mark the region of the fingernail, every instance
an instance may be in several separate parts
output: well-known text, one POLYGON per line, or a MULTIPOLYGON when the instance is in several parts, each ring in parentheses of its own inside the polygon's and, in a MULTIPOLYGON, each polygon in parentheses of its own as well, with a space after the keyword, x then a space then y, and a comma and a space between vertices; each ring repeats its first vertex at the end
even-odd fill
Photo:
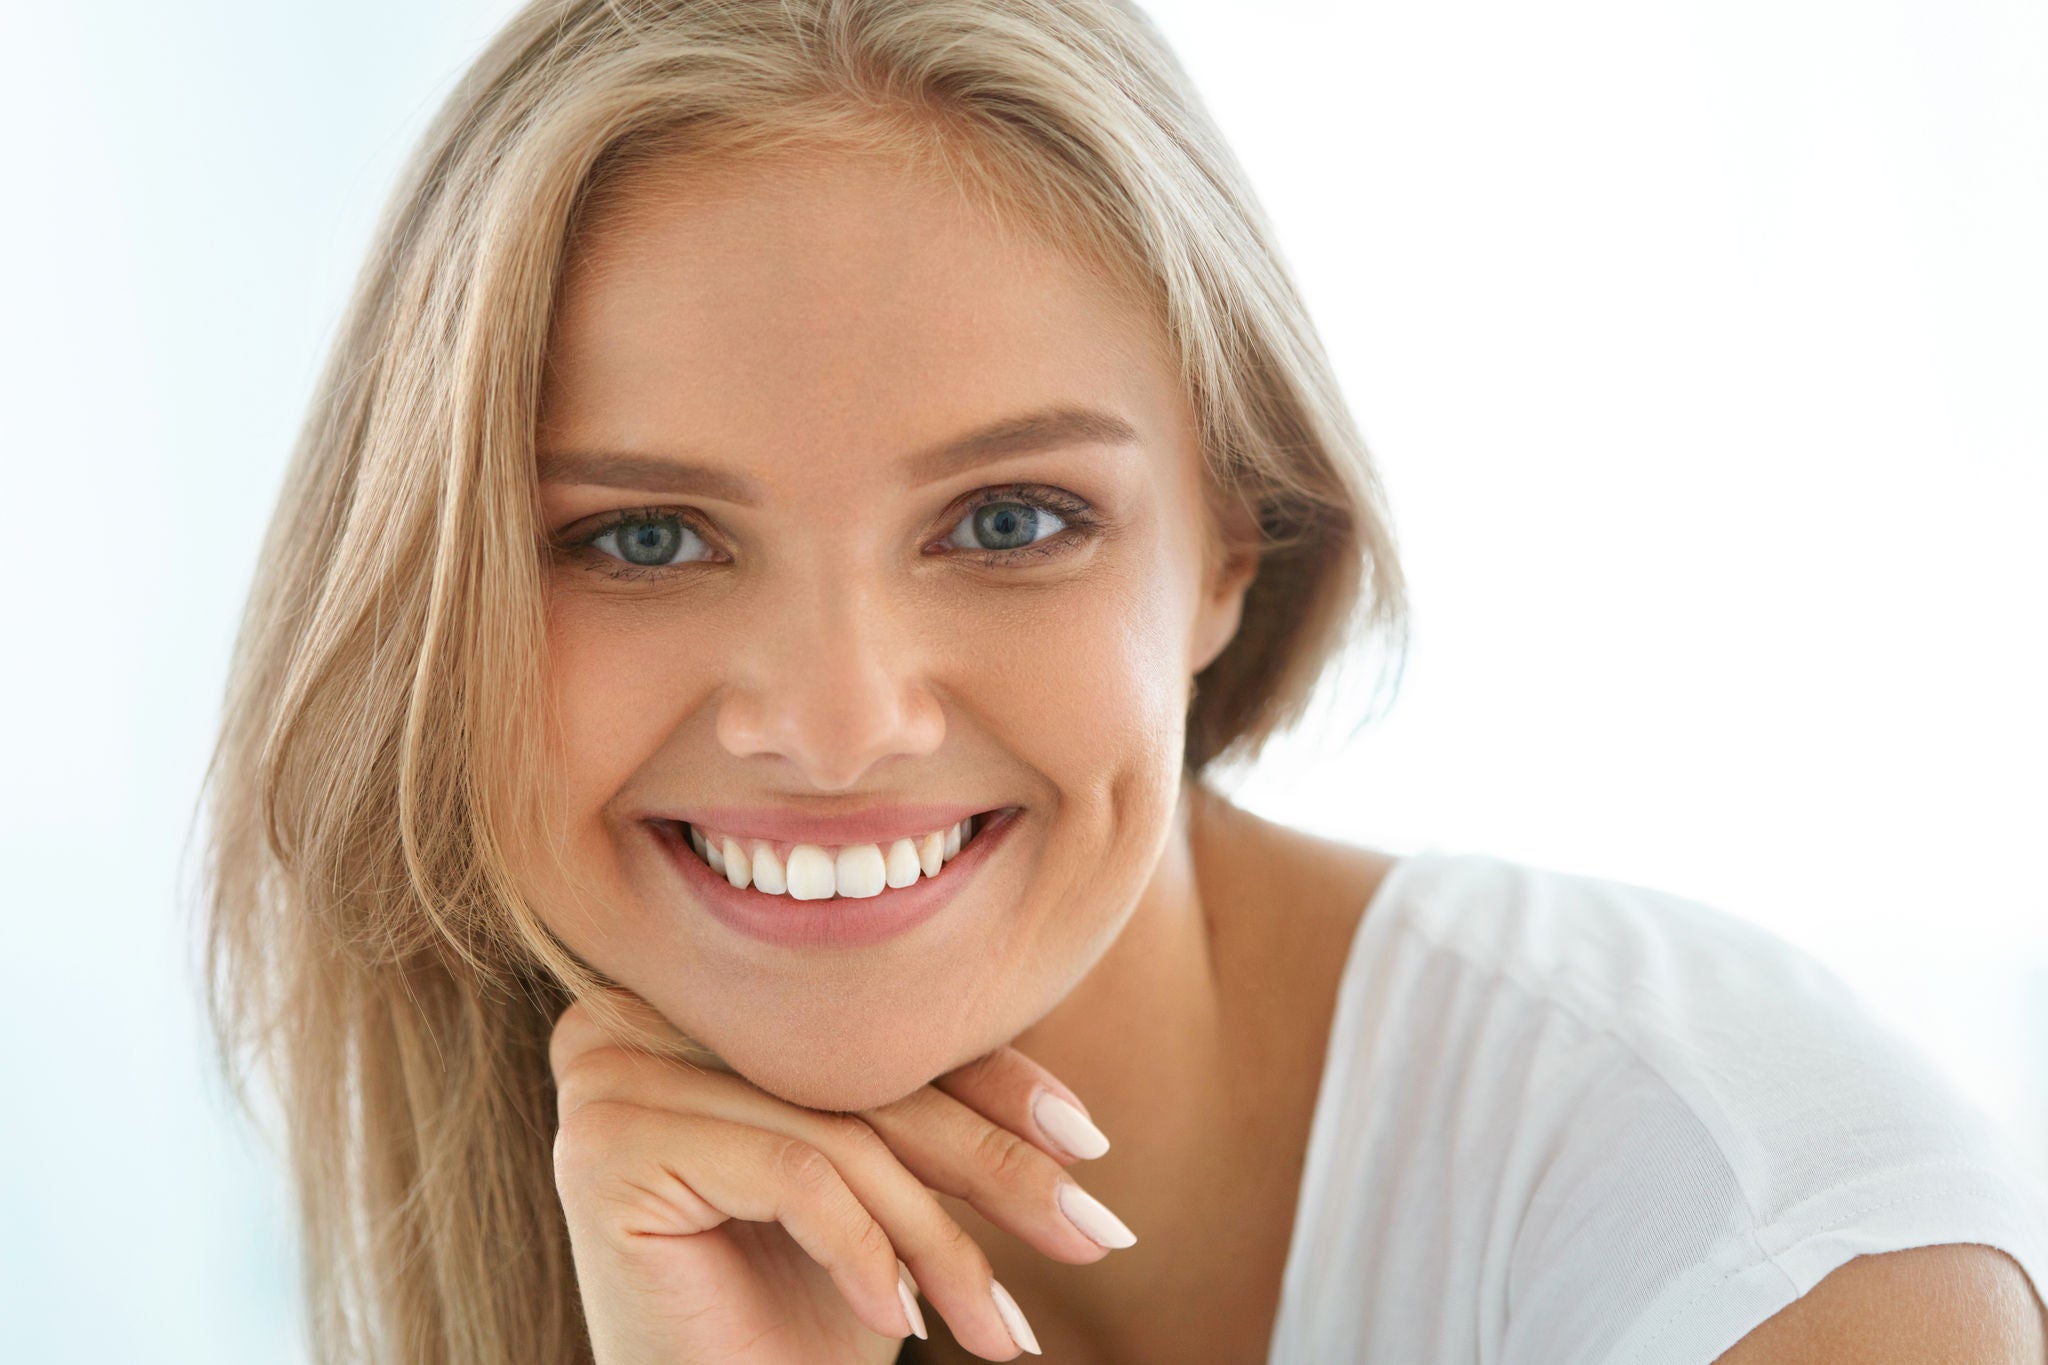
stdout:
POLYGON ((1060 1146, 1077 1157, 1087 1159, 1101 1156, 1110 1146, 1109 1140, 1080 1109, 1048 1089, 1041 1089, 1034 1101, 1032 1110, 1035 1121, 1060 1146))
POLYGON ((1080 1186, 1068 1181, 1062 1181, 1057 1185, 1056 1198, 1063 1212, 1078 1229, 1100 1245, 1113 1249, 1131 1246, 1136 1242, 1135 1235, 1113 1212, 1080 1186))
POLYGON ((999 1281, 991 1280, 992 1295, 999 1314, 1013 1340, 1024 1350, 1033 1355, 1042 1354, 1035 1337, 1016 1302, 999 1281))
POLYGON ((927 1329, 918 1306, 907 1268, 899 1259, 898 1293, 909 1325, 919 1339, 928 1339, 927 1329))

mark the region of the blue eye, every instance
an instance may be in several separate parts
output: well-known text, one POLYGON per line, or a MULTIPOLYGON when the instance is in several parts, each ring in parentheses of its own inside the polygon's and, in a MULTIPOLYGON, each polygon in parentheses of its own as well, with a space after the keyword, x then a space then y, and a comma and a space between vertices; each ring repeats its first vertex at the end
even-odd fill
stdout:
MULTIPOLYGON (((984 489, 944 541, 938 543, 988 568, 1022 567, 1025 562, 1048 560, 1073 552, 1098 533, 1101 524, 1089 504, 1061 490, 1033 485, 984 489)), ((732 553, 712 547, 691 508, 642 508, 622 510, 602 518, 596 528, 555 542, 559 557, 615 579, 648 581, 696 575, 700 567, 733 563, 732 553)))
POLYGON ((996 552, 1020 549, 1057 534, 1066 528, 1066 522, 1050 509, 1029 502, 1007 499, 987 502, 964 515, 944 544, 963 549, 996 552), (964 530, 969 538, 961 539, 964 530))
POLYGON ((678 563, 677 553, 693 542, 701 549, 708 549, 700 535, 677 516, 639 514, 617 520, 584 543, 623 563, 639 567, 662 567, 678 563))

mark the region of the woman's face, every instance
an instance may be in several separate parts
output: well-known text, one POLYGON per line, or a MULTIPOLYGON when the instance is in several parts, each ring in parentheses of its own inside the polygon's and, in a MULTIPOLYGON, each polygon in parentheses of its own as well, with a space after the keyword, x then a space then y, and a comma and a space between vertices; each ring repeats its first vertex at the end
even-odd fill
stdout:
POLYGON ((882 1104, 1013 1038, 1053 1008, 1111 944, 1143 894, 1173 826, 1189 683, 1234 631, 1250 556, 1205 557, 1204 486, 1193 412, 1144 313, 1062 253, 1000 231, 947 190, 875 154, 821 153, 798 159, 643 175, 603 209, 568 272, 550 345, 539 450, 543 518, 558 546, 548 571, 549 677, 568 869, 594 896, 526 867, 542 916, 565 943, 762 1087, 802 1105, 853 1110, 882 1104), (684 821, 768 844, 791 884, 781 895, 732 888, 680 838, 684 821), (863 897, 879 853, 892 884, 907 868, 898 836, 919 856, 958 814, 1013 812, 935 874, 863 897), (830 899, 815 898, 821 867, 839 879, 830 899))

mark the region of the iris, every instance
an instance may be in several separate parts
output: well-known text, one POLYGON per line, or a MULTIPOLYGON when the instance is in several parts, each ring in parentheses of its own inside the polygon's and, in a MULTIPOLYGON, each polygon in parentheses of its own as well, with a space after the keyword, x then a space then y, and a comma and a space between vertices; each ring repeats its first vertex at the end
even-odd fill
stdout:
POLYGON ((976 535, 985 538, 993 537, 998 543, 986 545, 990 549, 1016 548, 1030 543, 1035 535, 1037 520, 1036 510, 1024 503, 1004 502, 987 505, 976 510, 974 518, 976 535))
POLYGON ((616 537, 621 557, 632 563, 640 565, 659 565, 667 563, 674 555, 681 536, 680 524, 671 518, 629 523, 618 528, 616 537))

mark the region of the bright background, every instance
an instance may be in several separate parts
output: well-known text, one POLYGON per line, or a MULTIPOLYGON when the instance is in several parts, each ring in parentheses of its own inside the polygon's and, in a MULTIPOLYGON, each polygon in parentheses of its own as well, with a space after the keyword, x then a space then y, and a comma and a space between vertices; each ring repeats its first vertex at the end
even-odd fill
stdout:
MULTIPOLYGON (((2048 1173, 2048 749, 2042 717, 2048 486, 2048 11, 2034 0, 1737 0, 1367 3, 1155 0, 1157 14, 1259 187, 1388 483, 1416 611, 1413 654, 1393 713, 1346 744, 1355 695, 1242 782, 1239 799, 1269 815, 1393 850, 1467 848, 1664 887, 1758 920, 1836 967, 1934 1055, 2048 1173)), ((292 1241, 280 1171, 225 1111, 197 1013, 187 829, 235 622, 291 439, 386 188, 429 113, 510 5, 485 2, 10 4, 0 66, 0 152, 7 170, 0 378, 15 579, 7 613, 0 1027, 12 1041, 0 1083, 0 1359, 281 1362, 300 1356, 292 1241)))

